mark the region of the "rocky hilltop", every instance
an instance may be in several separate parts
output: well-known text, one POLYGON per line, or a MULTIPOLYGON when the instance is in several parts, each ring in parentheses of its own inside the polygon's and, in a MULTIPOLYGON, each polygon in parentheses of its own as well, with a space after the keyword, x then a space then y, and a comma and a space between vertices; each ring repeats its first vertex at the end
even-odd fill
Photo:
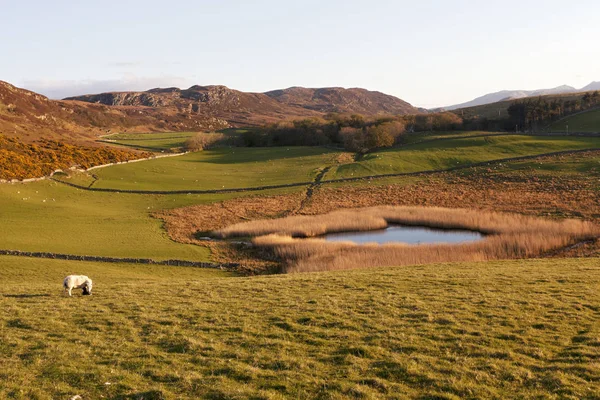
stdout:
POLYGON ((277 101, 262 93, 246 93, 218 85, 210 86, 202 86, 196 85, 187 89, 171 88, 157 88, 142 92, 113 92, 72 97, 64 101, 76 101, 114 106, 146 107, 158 110, 168 110, 172 113, 196 117, 214 117, 225 120, 233 126, 246 125, 255 125, 290 118, 301 118, 321 115, 320 113, 300 107, 290 106, 277 101))
POLYGON ((356 113, 368 115, 391 114, 412 114, 421 112, 403 100, 379 92, 362 89, 326 88, 315 89, 296 87, 262 93, 249 93, 230 89, 224 86, 200 86, 196 85, 187 89, 169 88, 159 88, 141 92, 117 92, 71 97, 66 99, 117 106, 173 107, 182 112, 216 115, 234 123, 251 123, 261 120, 281 119, 286 117, 297 117, 318 116, 328 112, 356 113))
MULTIPOLYGON (((19 138, 26 141, 34 141, 41 138, 60 140, 68 140, 72 142, 88 142, 100 135, 117 131, 184 131, 217 130, 231 126, 228 121, 211 114, 201 114, 189 112, 183 112, 171 107, 152 107, 143 105, 119 106, 111 106, 103 104, 69 100, 52 100, 42 95, 23 89, 18 88, 0 80, 0 135, 19 138)), ((151 99, 137 100, 132 99, 131 104, 151 102, 151 99)))

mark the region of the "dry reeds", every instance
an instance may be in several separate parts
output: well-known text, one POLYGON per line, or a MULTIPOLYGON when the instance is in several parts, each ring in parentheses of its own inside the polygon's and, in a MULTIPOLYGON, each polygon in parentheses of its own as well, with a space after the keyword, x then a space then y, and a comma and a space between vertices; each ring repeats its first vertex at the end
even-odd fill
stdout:
POLYGON ((535 257, 549 251, 599 236, 600 230, 594 223, 575 220, 555 221, 521 215, 460 209, 382 206, 369 208, 336 211, 325 215, 307 216, 297 216, 271 220, 261 220, 233 225, 215 232, 221 237, 242 236, 253 236, 255 245, 270 250, 284 262, 286 272, 299 272, 358 268, 363 267, 404 265, 459 261, 478 261, 535 257), (361 231, 385 228, 390 223, 448 229, 465 229, 489 234, 482 241, 453 245, 444 244, 416 245, 393 244, 379 245, 374 244, 360 245, 349 242, 338 243, 317 239, 294 239, 298 237, 313 237, 332 232, 361 231))

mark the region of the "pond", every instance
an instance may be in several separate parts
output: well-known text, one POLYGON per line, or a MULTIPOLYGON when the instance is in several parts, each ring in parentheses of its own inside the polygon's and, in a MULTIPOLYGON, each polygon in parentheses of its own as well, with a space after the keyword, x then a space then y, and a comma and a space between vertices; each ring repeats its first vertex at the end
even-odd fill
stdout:
POLYGON ((399 242, 407 244, 453 244, 477 241, 485 238, 482 233, 464 230, 449 230, 435 229, 417 226, 390 225, 387 229, 372 231, 335 233, 327 234, 322 237, 328 241, 336 242, 345 241, 351 241, 358 244, 371 243, 377 243, 381 244, 399 242))

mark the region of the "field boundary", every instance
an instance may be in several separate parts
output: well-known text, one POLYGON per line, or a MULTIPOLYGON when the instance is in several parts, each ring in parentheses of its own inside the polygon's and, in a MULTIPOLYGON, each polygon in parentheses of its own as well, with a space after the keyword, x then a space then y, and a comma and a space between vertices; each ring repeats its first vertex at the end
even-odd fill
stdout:
POLYGON ((214 263, 172 259, 166 260, 156 260, 144 258, 126 258, 99 256, 80 255, 46 252, 31 252, 15 250, 4 250, 0 249, 0 255, 28 257, 33 258, 56 259, 80 261, 102 262, 109 263, 122 263, 145 264, 155 265, 178 266, 182 266, 202 268, 212 269, 231 270, 235 269, 241 265, 237 263, 214 263))
POLYGON ((452 167, 445 169, 395 173, 390 174, 370 175, 359 177, 344 178, 314 181, 291 183, 287 184, 240 188, 222 189, 192 190, 176 190, 172 191, 148 190, 115 189, 111 188, 96 188, 88 187, 68 182, 51 177, 53 181, 84 190, 91 191, 136 194, 207 194, 230 193, 248 192, 257 191, 305 186, 315 187, 331 183, 355 182, 357 181, 378 179, 394 177, 430 175, 440 173, 449 172, 476 167, 492 165, 507 162, 530 160, 544 157, 553 156, 579 154, 600 151, 600 148, 587 148, 589 149, 568 150, 525 156, 512 157, 473 163, 452 167))
MULTIPOLYGON (((83 172, 87 172, 93 170, 107 167, 115 165, 119 165, 133 163, 137 162, 157 159, 161 158, 179 156, 189 154, 189 150, 188 152, 165 154, 159 154, 149 157, 130 160, 124 161, 93 166, 87 169, 81 169, 74 166, 66 170, 72 170, 83 172)), ((0 184, 5 183, 27 183, 36 181, 40 181, 48 179, 54 180, 53 177, 56 173, 65 173, 65 170, 61 169, 57 169, 48 175, 42 177, 32 178, 27 178, 22 180, 14 179, 8 180, 0 179, 0 184)))
POLYGON ((444 137, 440 137, 432 139, 426 139, 409 143, 402 143, 391 147, 394 148, 401 148, 419 144, 423 144, 441 141, 460 139, 485 138, 488 137, 513 136, 525 136, 548 137, 600 137, 600 132, 547 132, 519 133, 513 132, 502 132, 500 133, 487 133, 476 135, 461 135, 444 137))

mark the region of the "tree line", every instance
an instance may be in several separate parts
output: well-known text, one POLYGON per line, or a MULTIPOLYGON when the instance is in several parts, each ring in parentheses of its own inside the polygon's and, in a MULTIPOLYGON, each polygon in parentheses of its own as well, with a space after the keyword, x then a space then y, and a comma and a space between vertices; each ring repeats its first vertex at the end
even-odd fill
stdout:
POLYGON ((597 91, 593 92, 589 92, 580 98, 563 100, 559 98, 549 99, 541 97, 530 99, 519 100, 512 103, 508 108, 509 119, 510 127, 523 131, 536 130, 540 129, 542 124, 546 124, 562 117, 592 108, 600 105, 600 93, 597 91))
POLYGON ((321 118, 312 118, 274 123, 267 126, 262 129, 255 129, 239 137, 237 145, 250 147, 267 146, 313 146, 334 145, 355 152, 365 152, 378 148, 389 147, 400 142, 403 135, 408 132, 451 130, 461 129, 463 121, 457 114, 447 112, 429 114, 400 116, 390 116, 368 117, 357 114, 344 114, 334 113, 328 114, 321 118))

